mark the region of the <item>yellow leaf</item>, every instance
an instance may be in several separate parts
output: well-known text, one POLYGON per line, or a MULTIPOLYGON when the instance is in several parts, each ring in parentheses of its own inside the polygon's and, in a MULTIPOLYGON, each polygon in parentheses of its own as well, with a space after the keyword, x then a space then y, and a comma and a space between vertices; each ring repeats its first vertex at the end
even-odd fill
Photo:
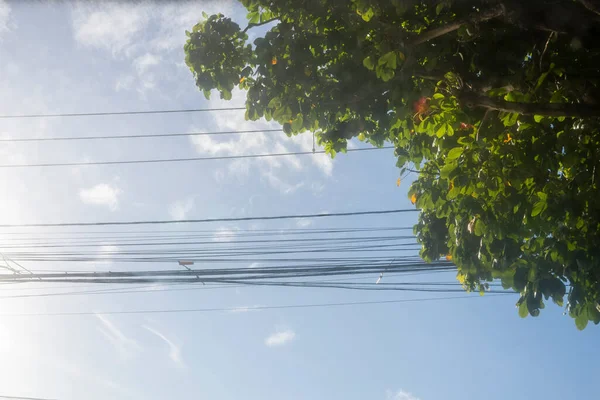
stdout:
POLYGON ((447 261, 452 261, 453 258, 451 254, 449 254, 445 256, 446 260, 447 261))
POLYGON ((416 194, 412 194, 412 195, 410 199, 411 203, 414 204, 416 203, 417 199, 417 198, 416 194))
POLYGON ((398 178, 396 182, 397 186, 399 187, 401 184, 401 178, 398 178))
POLYGON ((457 275, 457 280, 462 284, 464 284, 466 279, 466 276, 459 272, 457 275))
POLYGON ((453 189, 454 187, 453 181, 450 181, 449 186, 449 191, 453 189))
POLYGON ((502 142, 507 143, 508 143, 512 141, 512 137, 511 137, 510 133, 507 133, 507 139, 506 139, 502 142))
POLYGON ((244 77, 243 77, 239 80, 239 84, 240 83, 244 82, 246 78, 244 77))
POLYGON ((272 65, 276 65, 277 63, 277 58, 275 57, 273 57, 271 63, 272 65))

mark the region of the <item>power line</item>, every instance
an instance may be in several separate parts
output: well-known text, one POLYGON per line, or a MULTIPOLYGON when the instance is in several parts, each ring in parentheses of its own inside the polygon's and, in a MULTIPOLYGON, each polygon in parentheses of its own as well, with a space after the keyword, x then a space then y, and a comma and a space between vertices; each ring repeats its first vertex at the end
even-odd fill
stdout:
POLYGON ((135 221, 87 222, 55 223, 8 224, 0 224, 0 228, 45 227, 60 227, 83 226, 137 225, 189 223, 235 222, 265 220, 277 220, 292 219, 313 218, 336 217, 367 215, 380 215, 413 212, 418 212, 418 209, 395 209, 391 210, 362 211, 352 212, 329 213, 313 214, 304 214, 271 216, 247 217, 217 218, 197 219, 175 220, 157 220, 135 221))
MULTIPOLYGON (((273 153, 262 154, 244 155, 218 156, 182 158, 164 159, 131 160, 113 161, 102 161, 59 163, 20 164, 0 164, 0 168, 6 169, 21 168, 46 167, 67 167, 80 166, 103 165, 143 164, 156 163, 191 162, 223 160, 245 159, 268 158, 275 157, 296 156, 320 154, 325 154, 325 151, 305 151, 303 152, 273 153)), ((385 146, 382 147, 347 149, 347 152, 371 151, 378 150, 394 149, 394 146, 385 146)))
POLYGON ((202 112, 225 111, 245 110, 245 107, 229 107, 227 108, 217 108, 187 109, 165 110, 135 111, 105 112, 95 112, 73 113, 38 114, 3 115, 0 115, 0 119, 15 119, 38 118, 65 117, 81 117, 100 116, 123 115, 136 115, 159 114, 189 113, 202 112))
POLYGON ((20 400, 54 400, 52 399, 43 398, 31 397, 11 396, 0 395, 0 399, 20 400))
MULTIPOLYGON (((498 293, 485 296, 474 295, 460 296, 407 299, 347 302, 286 305, 258 306, 244 307, 244 311, 256 311, 280 309, 326 308, 329 307, 338 307, 366 305, 391 304, 447 300, 492 297, 507 295, 512 295, 515 293, 498 293)), ((88 312, 86 311, 80 312, 60 312, 38 313, 0 314, 1 317, 21 317, 44 316, 73 316, 96 315, 138 314, 163 314, 186 313, 223 312, 234 312, 239 310, 239 307, 231 307, 227 308, 210 308, 176 309, 132 310, 88 312)))
POLYGON ((60 137, 36 138, 14 138, 6 139, 0 138, 0 142, 36 142, 59 141, 103 140, 112 139, 129 139, 148 138, 171 137, 199 136, 210 135, 224 135, 235 134, 258 133, 268 133, 279 132, 283 133, 282 129, 261 129, 259 130, 224 131, 212 132, 195 132, 166 134, 148 134, 126 135, 115 135, 93 136, 60 137))

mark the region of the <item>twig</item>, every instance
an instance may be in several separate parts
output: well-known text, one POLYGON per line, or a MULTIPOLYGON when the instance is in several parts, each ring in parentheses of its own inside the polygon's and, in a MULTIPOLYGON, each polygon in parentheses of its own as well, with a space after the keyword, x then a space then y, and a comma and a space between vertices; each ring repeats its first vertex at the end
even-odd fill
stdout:
POLYGON ((539 115, 551 117, 590 118, 595 118, 600 117, 600 107, 596 105, 585 104, 581 103, 528 103, 510 102, 479 95, 471 92, 464 92, 458 95, 460 102, 469 108, 481 107, 493 110, 516 113, 523 115, 539 115))
POLYGON ((555 32, 551 32, 549 35, 544 47, 543 51, 540 57, 539 68, 540 66, 540 73, 542 70, 542 66, 543 58, 548 48, 548 46, 555 32))
POLYGON ((476 141, 479 142, 479 134, 482 127, 487 121, 488 120, 490 115, 491 115, 492 110, 491 109, 487 109, 477 129, 476 134, 476 141))
POLYGON ((275 17, 268 20, 258 23, 250 23, 242 32, 242 33, 246 33, 249 29, 267 24, 276 20, 279 20, 279 17, 275 17))
POLYGON ((600 15, 600 4, 597 3, 597 1, 591 0, 579 0, 579 4, 580 2, 585 8, 594 13, 598 15, 600 15))
POLYGON ((499 5, 488 10, 480 13, 473 14, 467 18, 433 29, 427 31, 415 38, 410 44, 415 46, 457 30, 463 25, 467 23, 477 23, 486 21, 500 16, 505 14, 505 9, 503 5, 499 5))

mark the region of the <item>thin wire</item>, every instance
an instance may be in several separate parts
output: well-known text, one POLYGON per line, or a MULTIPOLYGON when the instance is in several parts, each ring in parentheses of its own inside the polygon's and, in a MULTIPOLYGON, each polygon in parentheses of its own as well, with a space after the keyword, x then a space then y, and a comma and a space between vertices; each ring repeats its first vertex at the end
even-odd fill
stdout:
MULTIPOLYGON (((292 156, 297 156, 319 154, 325 154, 325 151, 318 151, 313 153, 312 151, 305 151, 303 152, 273 153, 264 154, 242 155, 222 156, 200 157, 184 158, 162 159, 133 160, 111 161, 100 161, 60 163, 19 164, 0 164, 0 168, 9 169, 15 168, 54 167, 91 166, 89 165, 112 165, 135 164, 163 163, 186 162, 212 161, 219 160, 251 159, 292 156)), ((381 147, 349 149, 346 152, 354 152, 393 149, 394 145, 381 147)))
POLYGON ((80 226, 107 226, 114 225, 118 226, 125 225, 145 225, 166 224, 189 223, 235 222, 246 221, 298 219, 307 218, 342 217, 348 216, 371 215, 380 215, 413 212, 418 212, 418 209, 394 209, 392 210, 360 211, 356 212, 325 213, 317 214, 303 214, 272 216, 250 217, 216 218, 176 220, 156 220, 134 221, 87 222, 53 223, 10 224, 0 224, 0 228, 33 227, 57 227, 80 226))
MULTIPOLYGON (((244 307, 244 310, 251 311, 282 309, 324 308, 329 307, 338 307, 362 305, 390 304, 420 302, 448 300, 472 298, 480 298, 501 296, 508 295, 513 295, 516 293, 499 293, 484 296, 475 295, 440 297, 409 299, 382 300, 376 301, 365 301, 349 302, 327 303, 284 305, 260 306, 244 307)), ((96 315, 138 314, 164 314, 187 313, 220 312, 234 312, 239 310, 239 307, 230 307, 228 308, 205 308, 183 309, 141 310, 103 311, 93 312, 60 312, 38 313, 0 314, 1 317, 21 317, 44 316, 73 316, 96 315)))
POLYGON ((44 398, 30 397, 14 396, 10 396, 0 395, 0 399, 20 400, 55 400, 53 399, 44 398))
POLYGON ((185 133, 163 134, 149 134, 127 135, 86 136, 70 137, 29 138, 20 138, 0 139, 0 142, 36 142, 59 141, 103 140, 108 139, 129 139, 148 138, 171 137, 199 136, 208 135, 224 135, 235 134, 258 133, 266 133, 279 132, 283 133, 282 129, 263 129, 259 130, 226 131, 212 132, 193 132, 185 133))
POLYGON ((37 118, 66 117, 82 117, 99 116, 122 115, 135 115, 158 114, 188 113, 199 112, 226 111, 243 110, 247 109, 244 107, 228 107, 230 108, 196 109, 187 109, 165 110, 135 111, 105 112, 95 112, 73 113, 38 114, 3 115, 0 115, 0 119, 14 119, 37 118))

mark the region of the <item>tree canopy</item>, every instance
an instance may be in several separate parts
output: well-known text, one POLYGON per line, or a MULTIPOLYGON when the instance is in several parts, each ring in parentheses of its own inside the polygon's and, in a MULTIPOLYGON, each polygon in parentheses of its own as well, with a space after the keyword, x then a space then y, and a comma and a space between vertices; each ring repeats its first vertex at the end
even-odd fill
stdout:
POLYGON ((247 90, 246 119, 276 120, 289 136, 311 131, 331 156, 343 151, 352 137, 375 146, 394 143, 400 172, 413 171, 419 175, 409 189, 409 198, 421 211, 415 233, 422 247, 421 256, 429 262, 444 257, 457 264, 457 278, 467 290, 486 292, 486 283, 496 279, 521 294, 517 304, 519 316, 538 316, 549 299, 568 310, 579 329, 600 321, 600 46, 600 7, 595 0, 240 0, 247 10, 248 25, 243 28, 222 14, 207 16, 187 33, 186 62, 207 99, 215 89, 222 99, 230 99, 235 87, 247 90), (248 31, 263 25, 267 33, 248 44, 248 31))

